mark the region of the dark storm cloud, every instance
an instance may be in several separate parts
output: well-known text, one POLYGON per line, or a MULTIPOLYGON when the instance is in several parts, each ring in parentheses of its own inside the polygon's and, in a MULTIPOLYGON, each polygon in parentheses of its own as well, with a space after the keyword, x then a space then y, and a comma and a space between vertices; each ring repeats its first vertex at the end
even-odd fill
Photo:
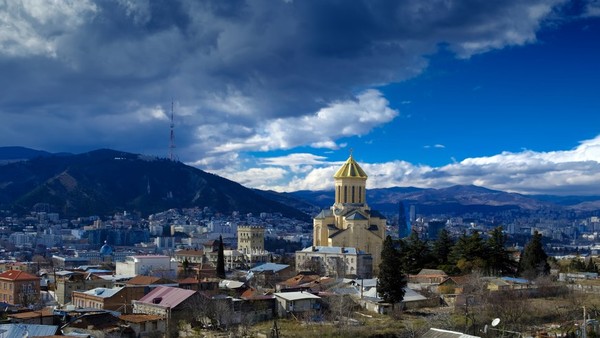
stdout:
MULTIPOLYGON (((291 136, 276 144, 284 146, 302 145, 299 135, 310 135, 312 131, 297 129, 284 121, 313 116, 322 109, 348 102, 359 102, 361 93, 371 88, 412 77, 420 73, 426 65, 423 55, 434 52, 440 43, 445 44, 460 57, 535 41, 535 33, 541 23, 561 1, 327 1, 121 1, 0 2, 0 117, 0 143, 24 145, 54 151, 77 151, 105 147, 162 155, 168 143, 168 113, 171 97, 176 101, 178 150, 190 161, 233 139, 237 141, 230 149, 267 149, 269 134, 260 135, 259 129, 268 121, 278 121, 262 132, 291 136), (285 133, 276 127, 287 125, 285 133)), ((335 147, 335 135, 331 138, 306 138, 306 144, 335 147)), ((366 134, 375 124, 371 121, 359 131, 366 134)), ((395 114, 387 114, 376 123, 387 123, 395 114)))

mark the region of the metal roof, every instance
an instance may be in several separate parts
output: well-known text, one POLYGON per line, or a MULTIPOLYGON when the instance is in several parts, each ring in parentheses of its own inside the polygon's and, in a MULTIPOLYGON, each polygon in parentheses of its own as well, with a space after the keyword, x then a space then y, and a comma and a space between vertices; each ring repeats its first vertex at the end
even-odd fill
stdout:
POLYGON ((34 337, 51 336, 56 334, 58 330, 58 325, 50 325, 28 324, 14 324, 0 324, 0 331, 3 337, 34 337))
POLYGON ((421 338, 480 338, 477 336, 469 335, 464 333, 434 328, 430 328, 426 333, 421 336, 421 338))
POLYGON ((145 296, 141 298, 138 302, 157 305, 164 307, 174 308, 175 307, 196 293, 196 291, 183 289, 174 287, 162 286, 158 286, 145 296))
POLYGON ((83 292, 82 293, 102 298, 109 298, 113 296, 119 292, 124 288, 122 287, 118 287, 109 289, 99 287, 101 288, 96 288, 83 292))
POLYGON ((363 170, 353 158, 351 154, 350 156, 340 169, 335 173, 334 178, 359 178, 366 179, 367 177, 366 173, 363 170))
POLYGON ((322 298, 313 294, 312 293, 299 291, 300 292, 284 292, 274 293, 275 297, 281 298, 285 300, 290 301, 309 299, 320 299, 322 298))
POLYGON ((250 270, 250 271, 255 272, 265 272, 267 271, 278 272, 285 269, 289 267, 291 265, 284 264, 270 263, 270 262, 255 267, 251 269, 250 270))
POLYGON ((353 255, 358 254, 362 254, 363 252, 353 247, 337 247, 331 246, 333 247, 325 246, 316 246, 312 247, 313 246, 302 249, 301 252, 315 252, 331 254, 341 254, 343 249, 343 253, 353 255))

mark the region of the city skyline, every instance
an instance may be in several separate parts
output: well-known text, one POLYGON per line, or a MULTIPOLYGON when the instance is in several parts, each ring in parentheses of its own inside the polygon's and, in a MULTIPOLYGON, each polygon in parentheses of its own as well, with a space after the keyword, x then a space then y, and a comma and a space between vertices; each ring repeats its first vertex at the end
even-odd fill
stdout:
POLYGON ((233 2, 146 1, 10 2, 0 6, 0 67, 3 94, 0 98, 0 145, 17 145, 54 152, 82 152, 104 148, 168 157, 171 100, 175 108, 175 154, 183 162, 251 187, 284 191, 333 188, 333 174, 351 152, 370 177, 367 188, 396 186, 443 187, 458 184, 473 184, 499 190, 535 194, 588 195, 600 192, 600 44, 600 4, 596 1, 509 1, 498 3, 396 1, 305 2, 289 1, 233 2))

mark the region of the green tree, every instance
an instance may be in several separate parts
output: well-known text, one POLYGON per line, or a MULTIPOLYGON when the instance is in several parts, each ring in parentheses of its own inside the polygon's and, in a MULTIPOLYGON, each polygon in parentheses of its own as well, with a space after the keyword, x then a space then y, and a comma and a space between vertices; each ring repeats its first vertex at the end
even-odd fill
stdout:
POLYGON ((587 272, 598 273, 598 269, 593 259, 594 258, 590 256, 588 262, 587 262, 585 271, 587 272))
POLYGON ((454 242, 449 233, 446 229, 443 229, 439 232, 437 240, 433 243, 432 252, 432 256, 438 268, 442 268, 450 264, 450 254, 454 245, 454 242))
POLYGON ((524 277, 533 279, 539 276, 548 275, 550 270, 550 267, 547 261, 548 256, 543 249, 542 240, 542 235, 535 231, 532 238, 526 245, 520 259, 519 268, 519 274, 524 277))
POLYGON ((394 244, 390 236, 387 236, 383 243, 383 246, 381 254, 381 262, 379 265, 379 271, 377 285, 377 291, 379 296, 386 302, 391 303, 393 307, 394 304, 403 300, 404 294, 404 288, 407 283, 404 272, 398 269, 401 265, 401 259, 398 251, 394 248, 394 244))
POLYGON ((490 275, 502 276, 507 275, 514 275, 516 268, 516 263, 512 260, 510 255, 506 248, 506 236, 504 235, 502 227, 497 227, 492 230, 487 241, 487 270, 490 275))
POLYGON ((224 246, 223 243, 222 236, 220 236, 219 239, 219 243, 217 260, 216 273, 217 277, 223 279, 226 277, 225 270, 224 246))
POLYGON ((485 266, 487 251, 483 240, 477 231, 468 236, 464 232, 453 247, 450 256, 453 263, 464 273, 469 273, 475 270, 481 270, 485 268, 485 266))
POLYGON ((408 238, 400 241, 400 257, 403 264, 403 271, 409 274, 416 274, 423 268, 432 263, 430 249, 427 242, 421 240, 416 232, 413 231, 408 238))

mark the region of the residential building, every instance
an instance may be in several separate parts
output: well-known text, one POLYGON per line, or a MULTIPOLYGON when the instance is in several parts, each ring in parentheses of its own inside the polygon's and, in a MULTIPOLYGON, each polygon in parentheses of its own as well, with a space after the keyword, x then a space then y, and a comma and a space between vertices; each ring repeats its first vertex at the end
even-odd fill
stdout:
POLYGON ((114 284, 114 281, 110 279, 106 279, 94 274, 75 271, 60 271, 56 273, 56 288, 55 293, 57 302, 62 305, 71 303, 73 291, 87 291, 98 287, 105 288, 112 288, 114 284))
POLYGON ((156 332, 166 332, 166 319, 163 317, 158 315, 138 314, 124 314, 119 316, 119 318, 122 322, 134 330, 136 337, 143 337, 150 336, 156 332))
POLYGON ((133 275, 148 275, 169 278, 175 278, 177 274, 177 262, 171 260, 170 256, 156 255, 149 255, 145 256, 128 256, 124 262, 116 262, 116 274, 133 275))
POLYGON ((373 270, 373 260, 372 255, 351 247, 317 246, 312 246, 296 252, 296 271, 310 270, 324 275, 336 277, 347 277, 372 278, 373 270))
POLYGON ((175 251, 175 258, 177 262, 182 263, 186 260, 191 264, 202 264, 204 259, 204 252, 203 250, 193 249, 181 249, 183 250, 179 250, 175 251))
POLYGON ((292 277, 295 273, 294 269, 290 265, 284 264, 270 263, 266 263, 250 269, 251 276, 259 285, 267 287, 274 288, 276 284, 282 281, 292 277))
POLYGON ((377 272, 385 233, 386 219, 381 213, 369 207, 366 200, 366 182, 368 177, 351 155, 334 176, 335 196, 335 203, 329 209, 323 210, 313 219, 313 247, 320 247, 325 246, 334 247, 353 248, 371 255, 372 259, 372 269, 377 272))
POLYGON ((125 296, 126 291, 124 287, 116 287, 112 288, 96 288, 86 291, 74 291, 72 294, 72 304, 79 308, 85 308, 102 309, 116 311, 123 311, 127 304, 127 300, 125 296))
POLYGON ((320 297, 308 292, 298 291, 300 292, 282 292, 274 293, 277 303, 277 313, 279 317, 284 317, 291 313, 295 315, 302 314, 308 314, 313 313, 320 309, 320 297))
POLYGON ((195 291, 172 287, 162 286, 158 286, 145 296, 138 300, 133 302, 133 314, 148 314, 161 316, 168 319, 167 326, 171 322, 176 323, 178 319, 189 318, 191 310, 199 306, 199 299, 201 295, 195 291))
POLYGON ((36 302, 40 296, 40 278, 26 272, 18 270, 8 270, 0 274, 0 301, 8 304, 15 305, 27 306, 36 302))

